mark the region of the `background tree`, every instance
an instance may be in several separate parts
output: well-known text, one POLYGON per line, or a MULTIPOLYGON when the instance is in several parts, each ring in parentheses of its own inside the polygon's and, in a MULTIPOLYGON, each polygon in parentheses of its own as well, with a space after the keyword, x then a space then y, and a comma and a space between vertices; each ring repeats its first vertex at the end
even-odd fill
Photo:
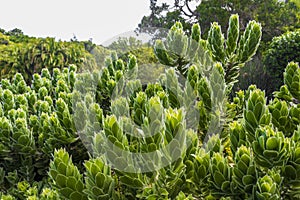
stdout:
POLYGON ((268 50, 267 50, 263 61, 267 72, 267 81, 273 84, 268 84, 266 88, 268 94, 270 94, 274 91, 279 89, 279 88, 283 83, 283 77, 284 67, 282 67, 292 61, 296 62, 300 62, 300 29, 293 32, 288 32, 278 37, 273 38, 273 39, 268 50))
POLYGON ((241 29, 244 30, 246 22, 254 19, 262 23, 263 31, 263 41, 270 41, 274 36, 278 36, 287 30, 291 30, 300 27, 300 19, 299 15, 300 9, 298 1, 259 0, 205 0, 201 1, 197 0, 174 0, 173 4, 161 3, 163 4, 158 4, 157 0, 150 0, 150 4, 151 14, 148 16, 144 16, 137 28, 141 31, 146 28, 151 27, 156 27, 169 28, 173 25, 174 20, 182 22, 185 30, 190 28, 192 23, 200 23, 204 35, 206 35, 212 22, 217 21, 221 26, 224 32, 229 28, 227 23, 231 14, 239 14, 240 18, 241 29))
POLYGON ((150 6, 151 14, 148 16, 144 16, 141 22, 138 26, 138 30, 144 32, 152 32, 148 28, 156 27, 160 28, 164 28, 168 29, 171 28, 176 21, 180 21, 187 30, 190 26, 190 23, 188 23, 182 14, 179 9, 174 9, 174 6, 163 3, 160 6, 157 1, 158 0, 150 0, 150 6))
POLYGON ((97 46, 90 41, 71 41, 69 42, 60 40, 56 42, 55 38, 40 38, 30 37, 26 35, 19 29, 14 29, 10 31, 1 31, 0 36, 0 78, 12 78, 15 73, 20 72, 24 77, 26 82, 30 82, 34 73, 40 73, 43 68, 48 68, 51 73, 54 68, 64 69, 62 68, 67 67, 73 64, 77 65, 80 70, 83 68, 86 70, 93 70, 96 65, 96 59, 91 53, 97 46))

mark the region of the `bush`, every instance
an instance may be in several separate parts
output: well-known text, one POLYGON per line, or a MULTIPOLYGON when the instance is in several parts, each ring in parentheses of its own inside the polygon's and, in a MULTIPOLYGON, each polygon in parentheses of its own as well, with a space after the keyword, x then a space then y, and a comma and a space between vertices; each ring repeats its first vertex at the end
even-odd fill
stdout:
MULTIPOLYGON (((275 99, 268 104, 264 92, 251 85, 248 90, 237 92, 231 103, 228 97, 233 84, 237 81, 238 75, 237 70, 249 60, 255 52, 260 36, 259 25, 255 22, 251 22, 240 44, 225 48, 218 44, 224 44, 224 38, 217 25, 213 25, 208 41, 203 40, 191 47, 195 49, 190 66, 182 67, 183 59, 191 58, 191 52, 186 48, 177 55, 172 54, 169 47, 175 47, 178 43, 190 41, 191 37, 199 38, 199 27, 195 26, 192 36, 187 36, 182 30, 182 26, 178 23, 173 26, 168 35, 169 40, 158 42, 155 49, 157 58, 172 65, 156 84, 149 84, 143 89, 140 81, 136 79, 138 67, 136 58, 131 54, 126 63, 114 54, 105 61, 106 65, 100 73, 77 73, 74 65, 62 70, 54 69, 52 74, 45 68, 41 74, 34 74, 31 85, 27 86, 21 74, 16 74, 12 81, 2 79, 0 90, 0 192, 1 199, 154 199, 160 200, 173 199, 183 200, 200 199, 296 199, 300 197, 300 66, 293 62, 288 64, 284 73, 284 84, 279 91, 275 93, 275 99), (115 87, 119 93, 130 92, 128 97, 120 97, 112 95, 115 87), (130 153, 147 155, 143 160, 134 160, 130 153), (179 74, 186 77, 186 82, 182 85, 178 78, 179 74), (155 134, 141 137, 152 130, 155 134), (136 161, 141 168, 136 169, 136 161), (114 168, 107 165, 107 160, 114 168), (197 119, 194 114, 200 115, 197 119), (230 62, 225 58, 231 58, 230 62)), ((237 42, 238 34, 233 34, 231 39, 237 42)), ((187 42, 182 44, 187 48, 187 42)))
POLYGON ((21 73, 28 84, 31 80, 34 73, 40 73, 43 68, 48 68, 51 73, 54 68, 62 69, 73 64, 80 68, 84 68, 88 70, 94 70, 96 63, 95 59, 85 48, 84 42, 74 42, 55 41, 55 38, 39 38, 29 37, 17 32, 17 35, 9 36, 0 33, 0 49, 1 53, 0 58, 0 78, 6 78, 10 79, 17 73, 21 73))
POLYGON ((284 68, 288 63, 292 61, 296 62, 300 62, 300 29, 293 32, 288 32, 278 37, 273 38, 268 50, 266 52, 264 56, 264 60, 263 62, 267 73, 268 79, 268 85, 266 89, 267 94, 269 95, 280 87, 283 83, 283 76, 284 68))

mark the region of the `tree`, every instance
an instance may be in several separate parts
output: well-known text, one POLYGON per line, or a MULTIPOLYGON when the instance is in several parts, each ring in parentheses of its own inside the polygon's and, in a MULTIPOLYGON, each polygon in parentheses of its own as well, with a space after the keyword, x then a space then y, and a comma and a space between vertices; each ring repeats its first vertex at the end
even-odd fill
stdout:
POLYGON ((168 29, 177 21, 181 22, 185 30, 189 28, 190 28, 190 23, 186 21, 187 20, 183 17, 181 12, 177 9, 175 9, 166 3, 162 3, 161 5, 158 5, 157 0, 150 0, 150 6, 151 14, 148 16, 144 16, 141 22, 138 26, 138 31, 143 32, 150 32, 152 31, 147 28, 164 28, 168 29), (165 11, 167 13, 164 15, 165 11))
POLYGON ((268 84, 267 89, 267 94, 271 94, 273 91, 278 90, 283 83, 283 78, 284 66, 288 64, 288 63, 292 61, 296 62, 300 62, 300 54, 299 56, 300 48, 300 29, 293 32, 288 32, 278 37, 273 38, 268 50, 266 52, 264 60, 264 64, 268 77, 268 82, 273 84, 268 84))
POLYGON ((227 30, 228 26, 227 22, 231 14, 239 14, 242 31, 244 29, 243 25, 247 22, 254 19, 260 22, 263 28, 263 41, 270 41, 273 37, 281 34, 287 30, 300 27, 300 15, 299 17, 300 7, 295 3, 298 1, 291 1, 263 0, 205 0, 201 1, 195 0, 175 0, 172 5, 165 3, 158 5, 157 0, 150 0, 150 4, 151 14, 148 16, 144 16, 138 28, 141 31, 146 28, 151 27, 157 27, 170 28, 172 25, 175 19, 183 24, 184 30, 189 29, 193 23, 200 23, 205 36, 207 34, 211 23, 217 21, 221 26, 223 31, 227 30))

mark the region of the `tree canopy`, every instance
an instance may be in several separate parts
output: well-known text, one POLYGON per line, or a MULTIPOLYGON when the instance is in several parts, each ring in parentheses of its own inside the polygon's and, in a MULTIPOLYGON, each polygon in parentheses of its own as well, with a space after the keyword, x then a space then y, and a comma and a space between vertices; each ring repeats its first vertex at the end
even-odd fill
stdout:
POLYGON ((211 23, 217 21, 225 32, 228 27, 227 21, 232 14, 239 14, 240 18, 241 29, 244 30, 246 22, 253 19, 258 21, 262 24, 263 30, 263 41, 270 41, 274 36, 278 36, 288 30, 293 30, 300 27, 300 15, 299 17, 300 9, 299 2, 295 1, 261 0, 205 0, 201 1, 197 0, 174 0, 172 4, 165 3, 159 4, 157 0, 150 0, 150 4, 151 14, 148 16, 144 16, 138 27, 139 31, 142 31, 150 27, 170 28, 176 20, 182 23, 185 30, 189 29, 193 23, 200 23, 203 32, 207 35, 211 23))

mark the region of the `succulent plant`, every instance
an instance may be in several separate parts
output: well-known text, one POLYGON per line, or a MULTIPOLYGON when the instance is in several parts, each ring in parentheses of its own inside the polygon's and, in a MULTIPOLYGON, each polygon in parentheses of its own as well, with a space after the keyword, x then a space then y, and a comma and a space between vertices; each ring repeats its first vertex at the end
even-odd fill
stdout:
POLYGON ((188 79, 189 83, 193 89, 196 89, 197 87, 197 85, 196 85, 199 79, 199 73, 196 66, 194 65, 192 65, 188 70, 187 81, 188 79))
POLYGON ((196 152, 194 161, 193 165, 194 170, 193 181, 195 185, 196 189, 196 193, 198 193, 200 197, 204 197, 208 195, 210 190, 209 186, 208 181, 210 174, 209 175, 210 159, 210 154, 205 152, 205 150, 201 148, 196 152))
POLYGON ((288 102, 292 102, 293 97, 292 96, 289 91, 286 85, 282 85, 284 86, 281 86, 279 91, 276 91, 273 93, 276 98, 284 100, 288 102))
POLYGON ((255 137, 256 129, 261 125, 266 125, 270 124, 271 116, 268 111, 266 104, 265 93, 258 89, 254 89, 256 90, 250 91, 249 97, 246 102, 246 107, 244 111, 244 126, 247 134, 247 138, 250 142, 254 141, 255 137))
POLYGON ((300 126, 298 126, 298 130, 295 131, 293 136, 292 139, 293 143, 293 147, 291 150, 291 157, 289 158, 288 163, 284 166, 282 171, 285 178, 284 182, 285 182, 286 187, 288 188, 287 193, 287 194, 291 199, 295 198, 296 199, 300 197, 300 148, 299 142, 300 130, 300 126))
POLYGON ((183 192, 180 192, 175 199, 176 200, 193 200, 193 199, 192 195, 190 195, 186 196, 183 192))
MULTIPOLYGON (((188 51, 189 47, 192 43, 189 44, 188 39, 183 30, 183 26, 180 22, 176 22, 171 28, 167 36, 166 41, 165 43, 160 40, 157 40, 155 44, 155 53, 160 62, 165 65, 170 66, 178 67, 179 71, 183 74, 185 74, 187 69, 186 70, 185 65, 189 63, 191 60, 188 56, 188 51)), ((195 38, 195 33, 194 31, 193 37, 195 38)))
POLYGON ((255 53, 256 52, 260 42, 262 34, 261 27, 262 26, 258 23, 254 21, 250 21, 247 25, 247 26, 243 34, 240 39, 239 44, 238 56, 241 63, 242 62, 243 63, 249 61, 251 58, 255 53))
POLYGON ((225 62, 225 57, 224 40, 225 42, 224 36, 221 31, 221 28, 216 21, 211 25, 211 27, 208 34, 208 46, 210 50, 212 53, 214 59, 220 62, 225 62))
POLYGON ((206 144, 205 149, 208 152, 210 152, 210 156, 211 156, 215 153, 223 153, 224 149, 224 146, 223 146, 219 135, 212 135, 208 140, 206 144))
POLYGON ((298 100, 299 103, 300 99, 300 91, 299 93, 300 87, 300 68, 298 63, 290 62, 287 66, 285 71, 284 74, 284 82, 287 86, 291 94, 294 98, 298 100))
POLYGON ((239 36, 239 17, 236 13, 235 15, 231 15, 230 19, 229 20, 229 25, 227 33, 226 47, 226 52, 227 56, 231 56, 235 51, 237 47, 239 36))
POLYGON ((72 161, 69 155, 64 149, 61 149, 54 152, 54 159, 50 164, 50 168, 49 175, 53 182, 53 184, 57 189, 59 193, 63 197, 67 199, 87 199, 87 198, 83 191, 85 187, 83 180, 83 178, 78 169, 72 162, 72 161))
POLYGON ((114 193, 115 187, 115 181, 111 174, 111 171, 109 167, 104 165, 106 164, 99 158, 96 159, 87 161, 85 164, 86 171, 85 180, 86 184, 86 188, 84 191, 88 196, 89 198, 94 199, 111 199, 116 198, 114 193))
POLYGON ((289 137, 290 136, 291 136, 295 129, 297 124, 293 123, 292 122, 291 112, 293 112, 286 101, 281 101, 277 99, 276 99, 270 103, 268 107, 269 107, 269 110, 272 116, 272 122, 274 126, 278 128, 278 130, 283 132, 285 136, 289 137))
POLYGON ((266 127, 261 127, 256 130, 255 140, 254 140, 252 144, 255 160, 258 165, 269 168, 276 166, 280 166, 285 165, 289 158, 290 154, 290 142, 289 138, 285 138, 282 132, 278 131, 274 131, 270 126, 264 126, 266 127))
POLYGON ((216 23, 212 23, 208 36, 208 47, 212 54, 214 60, 222 63, 224 68, 225 76, 225 80, 227 84, 228 88, 232 88, 237 81, 239 74, 240 68, 243 67, 246 62, 250 60, 256 52, 260 42, 262 33, 260 24, 254 21, 250 21, 247 25, 244 34, 240 36, 239 23, 239 15, 231 15, 229 22, 229 26, 227 32, 227 36, 226 41, 221 31, 221 27, 216 23))
POLYGON ((235 155, 234 161, 235 161, 233 169, 233 181, 236 185, 238 192, 246 196, 243 197, 245 198, 250 197, 252 193, 254 185, 255 185, 257 180, 258 174, 252 153, 250 148, 247 148, 246 146, 243 146, 239 147, 235 155))
POLYGON ((255 199, 263 200, 272 199, 280 199, 280 188, 282 180, 282 179, 278 173, 271 173, 269 176, 268 174, 258 179, 256 185, 255 193, 253 194, 255 199))
POLYGON ((232 194, 232 169, 228 163, 228 159, 223 156, 222 154, 218 153, 214 153, 210 160, 210 164, 209 171, 211 175, 209 181, 213 189, 212 190, 212 194, 218 196, 227 196, 232 194))
POLYGON ((298 105, 293 105, 290 109, 290 116, 293 123, 292 126, 295 131, 295 126, 298 126, 300 123, 300 104, 296 104, 298 105))
POLYGON ((233 154, 234 156, 239 147, 244 146, 242 145, 247 146, 248 142, 246 137, 246 133, 243 126, 237 122, 235 121, 230 124, 229 123, 230 141, 230 147, 233 154))

